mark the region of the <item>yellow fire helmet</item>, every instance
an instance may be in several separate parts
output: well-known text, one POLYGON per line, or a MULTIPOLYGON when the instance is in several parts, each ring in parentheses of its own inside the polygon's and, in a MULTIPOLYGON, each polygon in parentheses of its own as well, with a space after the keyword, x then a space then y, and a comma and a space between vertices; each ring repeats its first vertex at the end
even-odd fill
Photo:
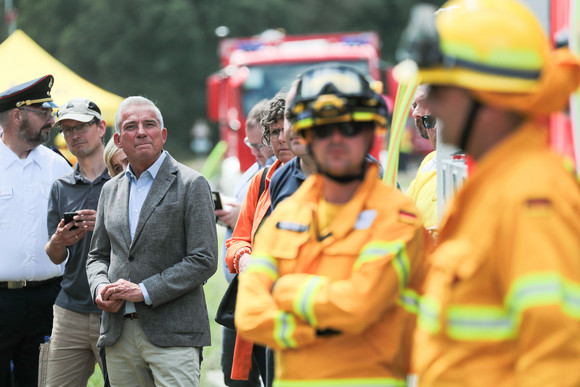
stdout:
POLYGON ((580 62, 567 48, 552 51, 548 40, 540 24, 531 11, 516 0, 451 0, 438 10, 431 6, 423 5, 413 9, 409 25, 403 35, 400 47, 397 53, 399 59, 403 61, 395 73, 404 74, 412 73, 407 67, 418 67, 420 83, 458 86, 470 90, 477 100, 529 114, 546 113, 562 109, 570 93, 576 89, 580 82, 580 62))
POLYGON ((304 135, 304 131, 317 126, 337 123, 358 122, 367 122, 374 123, 375 128, 386 128, 388 114, 386 104, 381 95, 375 91, 373 82, 352 67, 338 64, 326 64, 311 68, 303 73, 298 78, 296 88, 296 94, 288 108, 289 119, 293 124, 293 131, 304 135))

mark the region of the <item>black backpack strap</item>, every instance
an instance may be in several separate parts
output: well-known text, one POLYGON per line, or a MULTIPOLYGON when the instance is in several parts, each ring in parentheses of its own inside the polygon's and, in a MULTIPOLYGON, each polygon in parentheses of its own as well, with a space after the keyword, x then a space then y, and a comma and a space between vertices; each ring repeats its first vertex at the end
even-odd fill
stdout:
POLYGON ((267 166, 263 169, 263 173, 261 177, 259 188, 259 194, 257 200, 258 202, 260 198, 265 189, 266 177, 268 173, 270 167, 268 166, 267 166))

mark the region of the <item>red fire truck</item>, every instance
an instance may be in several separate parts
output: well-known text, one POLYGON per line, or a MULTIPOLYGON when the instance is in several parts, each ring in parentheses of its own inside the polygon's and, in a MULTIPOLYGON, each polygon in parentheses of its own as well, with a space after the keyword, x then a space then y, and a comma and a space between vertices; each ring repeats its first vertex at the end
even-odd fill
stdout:
MULTIPOLYGON (((381 80, 380 61, 380 40, 377 34, 373 32, 341 33, 291 36, 277 31, 269 30, 256 37, 223 39, 219 44, 220 70, 207 79, 208 119, 219 123, 220 139, 227 143, 226 157, 232 156, 238 159, 241 171, 245 171, 255 160, 243 141, 245 134, 244 124, 248 112, 259 100, 272 98, 282 87, 288 89, 297 75, 309 67, 320 63, 331 62, 347 64, 377 80, 381 80)), ((382 141, 376 141, 375 150, 382 149, 382 141)))

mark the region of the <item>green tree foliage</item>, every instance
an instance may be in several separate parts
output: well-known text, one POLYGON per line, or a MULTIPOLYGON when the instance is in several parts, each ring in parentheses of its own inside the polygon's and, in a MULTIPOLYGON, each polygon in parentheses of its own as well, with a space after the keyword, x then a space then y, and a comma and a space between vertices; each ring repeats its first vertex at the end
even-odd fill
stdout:
MULTIPOLYGON (((101 0, 12 0, 18 11, 18 26, 49 52, 78 74, 103 88, 122 96, 143 95, 157 102, 164 116, 169 133, 167 146, 171 151, 184 152, 188 150, 190 129, 196 119, 205 117, 205 83, 207 77, 218 69, 217 45, 219 40, 214 33, 216 27, 224 25, 230 29, 230 36, 252 36, 270 28, 281 28, 291 34, 377 30, 383 42, 382 56, 386 64, 394 63, 394 51, 414 0, 329 0, 323 1, 301 0, 101 0)), ((1 24, 0 40, 6 37, 6 27, 1 24)), ((444 1, 432 0, 437 6, 444 1)))

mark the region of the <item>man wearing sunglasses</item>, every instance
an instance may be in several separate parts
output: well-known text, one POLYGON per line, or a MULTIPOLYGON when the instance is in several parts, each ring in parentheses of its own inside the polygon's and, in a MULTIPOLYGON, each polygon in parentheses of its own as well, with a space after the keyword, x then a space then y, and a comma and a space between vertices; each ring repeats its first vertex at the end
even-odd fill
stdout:
POLYGON ((58 264, 66 263, 61 290, 54 305, 54 320, 48 355, 47 377, 46 386, 85 385, 92 374, 96 361, 104 369, 96 343, 99 336, 101 311, 92 300, 86 274, 86 262, 96 219, 96 211, 101 189, 110 178, 103 156, 104 152, 103 139, 106 132, 106 123, 101 117, 101 112, 98 106, 90 100, 82 98, 76 98, 69 101, 58 110, 57 116, 58 120, 57 125, 65 140, 68 148, 73 155, 77 157, 77 163, 73 171, 54 182, 50 193, 48 211, 48 232, 49 240, 46 246, 46 252, 53 263, 58 264), (66 223, 65 212, 76 212, 72 222, 66 223))
POLYGON ((434 231, 438 225, 437 204, 436 150, 437 129, 436 120, 426 105, 427 85, 419 85, 412 102, 412 115, 417 129, 421 137, 428 139, 434 150, 426 156, 419 166, 415 179, 410 184, 405 194, 411 198, 419 210, 423 218, 425 227, 429 230, 434 231))
POLYGON ((275 350, 276 378, 280 385, 353 386, 404 386, 409 363, 411 317, 408 311, 416 307, 416 293, 422 281, 423 248, 426 234, 413 203, 396 188, 385 186, 378 177, 378 166, 365 158, 373 143, 376 128, 386 126, 386 106, 381 96, 372 90, 366 78, 349 66, 327 65, 309 70, 299 77, 294 98, 287 109, 294 132, 301 135, 317 167, 318 173, 309 176, 294 194, 279 204, 257 234, 252 258, 247 269, 240 277, 236 322, 240 333, 275 350))
POLYGON ((51 262, 44 249, 47 237, 47 205, 51 184, 62 175, 70 173, 71 169, 65 159, 42 145, 48 140, 50 131, 54 124, 52 110, 57 106, 50 95, 54 79, 51 74, 19 85, 0 93, 0 125, 4 129, 0 142, 0 314, 0 385, 10 386, 10 361, 14 366, 14 378, 18 386, 36 386, 38 382, 39 346, 51 333, 53 317, 52 307, 59 291, 63 267, 55 265, 51 262))
POLYGON ((455 0, 447 3, 436 14, 433 8, 415 8, 401 50, 409 60, 398 69, 418 69, 420 81, 431 84, 427 95, 428 106, 439 121, 441 141, 460 147, 476 161, 477 165, 455 197, 440 225, 438 246, 431 258, 433 268, 428 275, 420 308, 413 363, 421 386, 580 386, 580 362, 580 193, 576 174, 563 159, 549 148, 547 124, 549 114, 565 109, 570 94, 580 86, 580 60, 566 48, 552 49, 541 25, 529 9, 514 0, 455 0))

